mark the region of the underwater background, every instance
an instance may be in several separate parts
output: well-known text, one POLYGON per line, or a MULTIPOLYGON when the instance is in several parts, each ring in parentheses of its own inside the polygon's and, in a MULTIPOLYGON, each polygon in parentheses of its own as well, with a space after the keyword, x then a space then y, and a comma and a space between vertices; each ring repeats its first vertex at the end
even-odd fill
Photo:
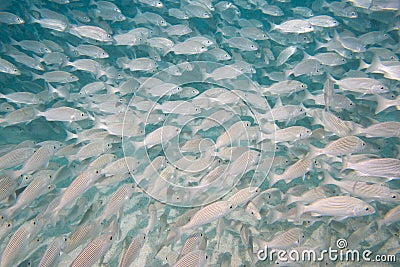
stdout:
POLYGON ((398 266, 400 209, 399 205, 400 153, 400 71, 399 54, 400 0, 349 0, 335 1, 245 0, 223 1, 199 0, 165 1, 147 0, 1 0, 0 5, 0 248, 1 266, 357 266, 398 266))

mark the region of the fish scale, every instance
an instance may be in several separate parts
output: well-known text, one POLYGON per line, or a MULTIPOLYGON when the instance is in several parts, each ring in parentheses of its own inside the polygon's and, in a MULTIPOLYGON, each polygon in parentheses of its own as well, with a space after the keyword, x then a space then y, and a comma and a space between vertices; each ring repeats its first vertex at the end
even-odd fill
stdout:
POLYGON ((51 158, 52 154, 51 150, 50 152, 46 147, 42 147, 37 150, 34 153, 25 163, 21 169, 15 172, 15 176, 18 177, 22 175, 23 174, 27 174, 31 173, 37 169, 44 166, 47 166, 51 158))
POLYGON ((233 209, 233 204, 228 201, 220 201, 209 205, 201 209, 195 214, 193 216, 188 223, 181 227, 181 230, 185 231, 191 229, 195 227, 201 226, 207 223, 214 221, 219 218, 225 215, 231 210, 233 209))
POLYGON ((146 239, 146 236, 143 234, 139 234, 138 236, 133 239, 123 255, 121 262, 119 266, 120 267, 129 267, 139 255, 140 251, 143 246, 146 239))
POLYGON ((173 266, 174 267, 194 266, 198 266, 200 267, 205 266, 208 257, 204 251, 200 250, 197 250, 187 254, 183 257, 178 260, 173 266))
POLYGON ((90 266, 94 265, 109 248, 112 244, 114 241, 115 237, 111 234, 105 234, 98 237, 89 243, 74 260, 71 265, 71 267, 83 267, 90 266))
POLYGON ((97 225, 99 224, 92 222, 90 222, 86 224, 81 226, 77 229, 67 238, 66 245, 65 250, 64 248, 65 253, 68 253, 72 251, 80 245, 81 245, 85 242, 86 242, 92 238, 94 238, 99 234, 101 230, 100 225, 97 225))
POLYGON ((28 221, 23 224, 15 231, 4 250, 2 254, 1 261, 1 266, 10 266, 18 260, 18 256, 22 256, 21 253, 25 253, 28 246, 28 243, 34 235, 37 227, 38 227, 36 223, 34 225, 33 221, 28 221))
POLYGON ((35 149, 30 147, 25 147, 27 148, 21 148, 13 150, 6 154, 0 157, 0 167, 1 169, 5 169, 17 166, 21 164, 31 156, 32 156, 33 153, 34 155, 35 149))
POLYGON ((119 211, 120 208, 123 208, 124 204, 129 200, 134 190, 134 184, 127 184, 123 185, 112 195, 107 204, 106 204, 102 213, 98 218, 98 222, 102 222, 105 219, 107 219, 111 217, 115 212, 119 211))

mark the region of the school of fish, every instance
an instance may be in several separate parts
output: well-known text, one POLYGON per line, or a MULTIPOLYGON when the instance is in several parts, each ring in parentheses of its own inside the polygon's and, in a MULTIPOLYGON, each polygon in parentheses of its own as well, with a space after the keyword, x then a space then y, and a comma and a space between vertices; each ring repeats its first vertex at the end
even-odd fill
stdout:
POLYGON ((337 239, 348 241, 346 249, 372 250, 373 254, 398 255, 400 251, 400 0, 270 0, 180 0, 1 0, 0 8, 0 267, 19 266, 330 266, 399 266, 394 262, 349 262, 324 260, 307 262, 261 259, 258 252, 265 248, 284 250, 321 250, 338 246, 337 239))

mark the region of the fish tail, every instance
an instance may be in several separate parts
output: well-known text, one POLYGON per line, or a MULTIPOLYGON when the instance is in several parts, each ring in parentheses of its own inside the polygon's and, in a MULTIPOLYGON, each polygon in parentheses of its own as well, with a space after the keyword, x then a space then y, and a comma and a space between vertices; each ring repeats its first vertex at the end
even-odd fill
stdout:
POLYGON ((305 211, 305 205, 303 203, 297 202, 296 205, 296 210, 297 218, 299 218, 305 211))
POLYGON ((360 59, 360 62, 358 70, 368 69, 371 65, 371 64, 366 63, 364 60, 360 59))
POLYGON ((33 72, 31 72, 32 76, 32 80, 37 80, 42 78, 42 76, 33 72))
POLYGON ((310 158, 312 158, 317 157, 317 156, 322 154, 322 149, 320 149, 310 144, 309 145, 309 150, 310 148, 309 154, 308 154, 310 158))
POLYGON ((376 96, 377 104, 375 110, 375 114, 377 114, 389 107, 389 99, 387 99, 377 94, 376 96))
POLYGON ((378 230, 379 231, 384 224, 384 219, 379 219, 376 221, 378 230))
POLYGON ((271 187, 280 180, 279 179, 279 178, 277 174, 272 173, 270 176, 269 183, 270 183, 269 186, 271 187))
POLYGON ((382 65, 380 60, 378 56, 374 56, 374 57, 371 63, 367 69, 366 70, 367 73, 376 72, 380 72, 380 69, 382 65))
POLYGON ((323 171, 324 175, 324 180, 319 184, 321 185, 336 184, 334 179, 327 170, 325 170, 323 171))
POLYGON ((286 206, 287 206, 293 203, 298 201, 298 197, 290 194, 287 198, 286 202, 286 206))
POLYGON ((314 103, 316 98, 313 94, 312 95, 308 89, 304 89, 305 95, 304 94, 304 99, 309 99, 314 101, 314 103))
POLYGON ((66 132, 66 137, 65 141, 70 141, 68 140, 76 139, 78 138, 77 134, 75 134, 67 130, 65 130, 66 132))
POLYGON ((342 163, 342 167, 341 172, 343 172, 345 170, 350 168, 350 162, 345 158, 343 158, 342 163))
POLYGON ((282 217, 282 213, 274 209, 270 209, 268 213, 268 217, 269 219, 268 223, 271 224, 273 223, 281 220, 283 216, 282 217))

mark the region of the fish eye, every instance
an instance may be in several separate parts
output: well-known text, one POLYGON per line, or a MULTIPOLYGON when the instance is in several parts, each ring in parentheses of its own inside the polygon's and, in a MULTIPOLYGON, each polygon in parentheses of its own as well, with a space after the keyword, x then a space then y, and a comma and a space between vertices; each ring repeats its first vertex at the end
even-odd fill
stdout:
POLYGON ((107 38, 111 38, 111 35, 107 34, 107 38))
POLYGON ((161 22, 161 24, 165 24, 166 23, 163 19, 161 22))
POLYGON ((8 223, 7 226, 9 229, 11 227, 11 223, 8 223))
POLYGON ((353 104, 354 103, 350 102, 349 105, 352 106, 353 104))
POLYGON ((83 118, 85 114, 83 113, 81 113, 81 115, 83 118))
POLYGON ((351 12, 351 15, 354 16, 357 14, 355 12, 351 12))
POLYGON ((303 108, 300 108, 300 112, 303 112, 303 108))
POLYGON ((20 21, 22 20, 18 17, 16 17, 16 21, 20 21))
POLYGON ((19 71, 15 68, 13 69, 15 73, 16 72, 19 71))
POLYGON ((48 187, 49 191, 52 187, 50 184, 48 187))
POLYGON ((112 240, 114 238, 111 236, 110 235, 109 240, 112 240))
POLYGON ((383 86, 381 86, 380 89, 383 90, 386 88, 383 86))
POLYGON ((249 47, 253 48, 256 46, 252 45, 249 47))
POLYGON ((391 196, 392 199, 396 199, 398 197, 394 194, 392 195, 391 196))
POLYGON ((369 211, 371 209, 368 207, 363 208, 366 210, 364 211, 369 211))
POLYGON ((232 209, 233 207, 233 205, 229 205, 231 206, 228 208, 232 209))
POLYGON ((305 85, 303 84, 300 86, 303 88, 305 88, 305 85))
POLYGON ((201 46, 201 49, 205 49, 205 46, 201 46))
POLYGON ((100 171, 96 170, 96 174, 100 173, 98 172, 100 171))

